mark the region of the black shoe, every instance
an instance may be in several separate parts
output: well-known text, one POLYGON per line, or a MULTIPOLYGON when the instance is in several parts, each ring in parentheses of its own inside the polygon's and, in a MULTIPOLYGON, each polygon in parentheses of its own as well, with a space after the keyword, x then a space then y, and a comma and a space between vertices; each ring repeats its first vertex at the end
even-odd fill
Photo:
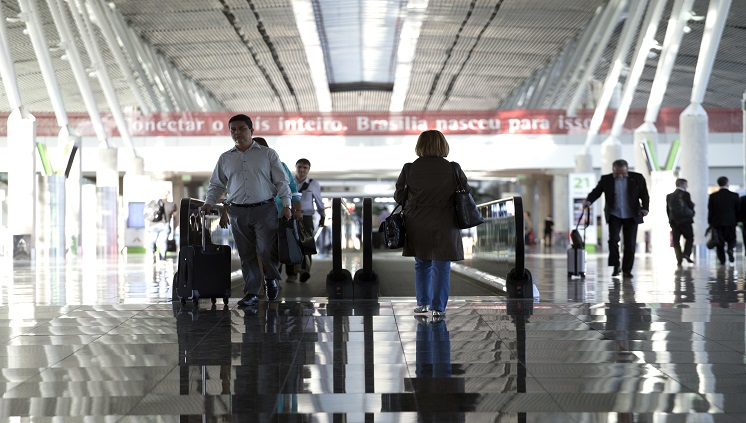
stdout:
POLYGON ((678 267, 682 267, 682 262, 681 260, 677 260, 677 265, 678 267))
POLYGON ((619 276, 620 272, 620 266, 614 266, 614 267, 613 271, 612 276, 619 276))
POLYGON ((255 295, 248 294, 240 300, 238 301, 238 305, 241 306, 256 306, 258 303, 258 297, 255 295))
POLYGON ((729 255, 729 262, 732 263, 735 261, 734 255, 730 254, 732 255, 729 255))
POLYGON ((690 257, 686 256, 688 257, 684 257, 684 261, 685 259, 688 263, 693 264, 694 264, 693 260, 690 257))
POLYGON ((623 272, 623 277, 626 278, 633 278, 633 274, 630 272, 623 272))
POLYGON ((279 287, 276 280, 272 279, 270 280, 265 280, 265 284, 266 300, 271 301, 276 300, 279 294, 279 287))
POLYGON ((309 280, 311 276, 310 273, 306 272, 302 272, 300 276, 300 282, 305 282, 309 280))

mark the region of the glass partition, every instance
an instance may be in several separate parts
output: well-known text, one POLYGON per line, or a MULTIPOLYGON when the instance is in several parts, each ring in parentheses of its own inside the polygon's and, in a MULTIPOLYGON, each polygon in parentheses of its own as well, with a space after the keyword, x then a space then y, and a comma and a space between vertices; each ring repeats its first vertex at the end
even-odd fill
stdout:
POLYGON ((506 277, 509 271, 515 268, 518 274, 522 274, 524 266, 524 228, 523 207, 521 197, 511 197, 477 205, 484 219, 485 223, 469 230, 475 240, 472 252, 474 259, 484 259, 499 263, 499 277, 506 277))

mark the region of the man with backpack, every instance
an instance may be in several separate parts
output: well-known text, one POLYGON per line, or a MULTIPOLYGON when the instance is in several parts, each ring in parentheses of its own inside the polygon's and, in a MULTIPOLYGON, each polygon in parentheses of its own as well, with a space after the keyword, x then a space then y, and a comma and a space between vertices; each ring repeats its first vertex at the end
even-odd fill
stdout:
POLYGON ((688 187, 688 183, 686 179, 679 178, 675 182, 676 190, 666 196, 667 209, 666 209, 672 233, 672 241, 677 261, 678 266, 682 267, 682 260, 693 263, 690 257, 692 251, 694 235, 693 230, 694 204, 691 200, 690 194, 686 191, 688 187), (685 243, 683 253, 681 248, 680 241, 681 236, 684 237, 685 243))
MULTIPOLYGON (((296 169, 295 178, 298 191, 301 195, 300 205, 302 210, 304 231, 310 236, 314 236, 315 231, 314 222, 314 215, 317 211, 320 217, 319 226, 322 227, 325 225, 325 216, 324 207, 321 195, 321 190, 319 182, 309 177, 311 165, 308 159, 302 158, 296 161, 296 169)), ((305 283, 310 277, 310 272, 311 256, 306 256, 307 268, 294 269, 288 268, 288 276, 287 281, 291 282, 296 280, 296 275, 295 270, 301 270, 300 281, 305 283)))
POLYGON ((174 202, 169 201, 170 191, 166 191, 161 199, 150 201, 146 206, 144 212, 144 217, 147 224, 147 239, 146 245, 153 258, 153 262, 165 260, 168 247, 168 240, 172 231, 171 225, 172 217, 177 213, 177 207, 174 202))

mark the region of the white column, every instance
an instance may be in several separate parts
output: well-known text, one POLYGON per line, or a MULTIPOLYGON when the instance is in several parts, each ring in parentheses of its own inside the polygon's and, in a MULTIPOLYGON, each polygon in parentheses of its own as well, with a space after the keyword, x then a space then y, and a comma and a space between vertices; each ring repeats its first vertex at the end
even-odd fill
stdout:
POLYGON ((568 176, 565 174, 554 174, 552 180, 553 217, 555 224, 555 232, 567 233, 569 229, 567 222, 569 221, 568 198, 568 176))
POLYGON ((693 103, 683 111, 680 117, 680 134, 682 146, 681 152, 679 177, 689 180, 688 190, 695 205, 694 232, 695 255, 699 256, 707 251, 705 246, 706 240, 704 233, 707 227, 707 216, 708 184, 715 184, 710 180, 708 164, 708 117, 703 107, 699 104, 693 103))
POLYGON ((36 155, 34 142, 35 136, 35 118, 30 115, 22 117, 19 109, 14 109, 8 119, 8 155, 14 159, 9 162, 8 175, 8 218, 10 234, 12 238, 13 246, 12 251, 16 254, 19 241, 23 238, 23 245, 31 256, 18 257, 27 260, 34 257, 36 245, 36 227, 35 222, 37 210, 36 201, 36 155))
POLYGON ((96 176, 97 210, 97 256, 114 256, 119 253, 118 236, 118 213, 119 173, 117 167, 117 149, 99 149, 96 176))
POLYGON ((547 216, 553 216, 552 209, 553 209, 552 182, 550 178, 542 177, 538 182, 537 186, 538 192, 538 198, 540 199, 538 202, 537 213, 535 217, 535 225, 536 223, 535 233, 537 238, 537 242, 543 243, 544 225, 547 216))

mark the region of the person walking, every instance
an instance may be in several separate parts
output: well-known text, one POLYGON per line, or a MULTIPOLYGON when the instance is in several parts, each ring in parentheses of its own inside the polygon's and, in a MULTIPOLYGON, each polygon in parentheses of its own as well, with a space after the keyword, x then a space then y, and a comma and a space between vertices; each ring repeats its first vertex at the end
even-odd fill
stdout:
POLYGON ((241 269, 245 284, 244 289, 245 296, 239 301, 239 305, 253 306, 258 303, 258 294, 262 282, 257 256, 262 260, 263 265, 266 299, 275 300, 280 292, 277 280, 282 279, 278 271, 279 264, 276 255, 278 219, 274 196, 280 196, 283 206, 280 217, 291 220, 291 192, 289 186, 289 180, 276 151, 253 141, 253 123, 247 115, 239 114, 230 118, 228 124, 235 146, 220 155, 207 187, 205 203, 201 208, 201 213, 208 213, 224 194, 229 200, 228 214, 231 228, 241 262, 241 269))
POLYGON ((739 215, 740 198, 738 194, 731 191, 728 188, 729 181, 727 177, 721 176, 716 180, 720 189, 709 196, 708 201, 708 222, 711 231, 715 231, 717 234, 716 254, 721 265, 725 265, 725 249, 727 243, 727 251, 729 262, 732 263, 736 260, 733 255, 736 242, 736 233, 735 229, 738 221, 739 215))
POLYGON ((587 196, 582 206, 586 209, 603 194, 606 200, 604 210, 605 217, 609 228, 609 237, 608 244, 609 248, 608 265, 613 267, 612 276, 619 276, 621 270, 625 278, 632 278, 638 225, 643 223, 643 218, 649 213, 649 196, 645 179, 642 174, 628 171, 628 163, 622 159, 612 162, 612 173, 603 175, 596 186, 587 196), (619 251, 620 231, 622 232, 624 249, 620 270, 620 255, 619 251))
MULTIPOLYGON (((321 189, 318 181, 310 178, 309 174, 311 167, 311 163, 307 158, 302 158, 296 161, 296 171, 294 180, 298 187, 298 191, 301 195, 300 200, 303 228, 307 235, 313 237, 315 233, 314 217, 315 213, 319 213, 319 227, 325 227, 325 211, 323 201, 321 195, 321 189)), ((306 282, 310 277, 310 269, 312 261, 311 255, 307 255, 306 260, 307 264, 306 269, 301 271, 300 278, 300 282, 306 282)), ((291 280, 289 274, 288 281, 291 280)))
POLYGON ((547 216, 544 223, 544 246, 551 246, 552 242, 554 223, 552 216, 547 216))
POLYGON ((147 243, 148 250, 152 255, 152 259, 153 263, 165 260, 168 248, 168 240, 172 232, 172 217, 177 213, 177 205, 173 202, 169 201, 171 192, 166 190, 161 198, 157 200, 153 200, 147 204, 144 213, 145 220, 147 223, 147 243))
MULTIPOLYGON (((418 157, 414 162, 405 164, 397 180, 394 198, 397 203, 404 204, 404 212, 407 231, 402 256, 415 257, 415 285, 417 305, 414 313, 425 313, 431 310, 434 321, 445 318, 450 286, 450 262, 464 260, 464 254, 460 230, 457 226, 452 196, 456 189, 456 183, 451 162, 445 159, 449 153, 449 145, 443 134, 436 130, 426 130, 419 135, 414 151, 418 157)), ((462 186, 467 187, 467 178, 458 164, 453 162, 462 186)))
POLYGON ((693 262, 690 256, 692 251, 694 235, 692 226, 694 214, 694 204, 691 200, 691 195, 687 192, 688 184, 686 179, 678 178, 675 183, 676 190, 666 196, 666 210, 672 232, 672 241, 678 267, 682 267, 682 259, 692 264, 693 262), (683 254, 681 249, 680 240, 682 235, 685 240, 685 244, 683 254))

